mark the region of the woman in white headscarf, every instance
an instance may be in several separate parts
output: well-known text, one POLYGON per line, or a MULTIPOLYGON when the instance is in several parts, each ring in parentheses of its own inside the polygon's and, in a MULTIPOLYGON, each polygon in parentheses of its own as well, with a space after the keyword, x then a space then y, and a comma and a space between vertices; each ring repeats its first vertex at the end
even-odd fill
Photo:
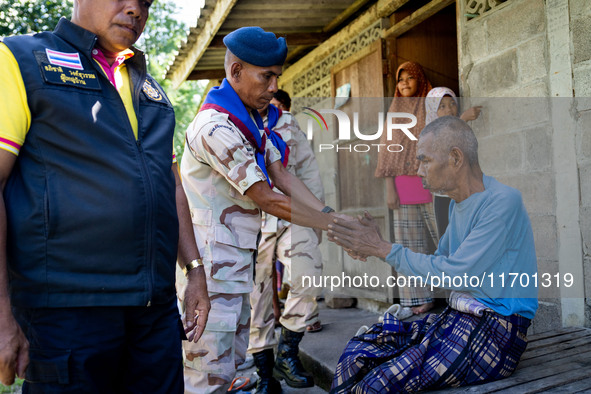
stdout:
MULTIPOLYGON (((427 95, 425 101, 426 114, 425 125, 427 125, 438 117, 451 115, 452 116, 458 116, 459 109, 459 105, 457 97, 451 88, 444 87, 437 87, 430 90, 427 95)), ((459 119, 466 121, 471 121, 477 119, 481 111, 482 106, 474 106, 463 112, 459 119)))

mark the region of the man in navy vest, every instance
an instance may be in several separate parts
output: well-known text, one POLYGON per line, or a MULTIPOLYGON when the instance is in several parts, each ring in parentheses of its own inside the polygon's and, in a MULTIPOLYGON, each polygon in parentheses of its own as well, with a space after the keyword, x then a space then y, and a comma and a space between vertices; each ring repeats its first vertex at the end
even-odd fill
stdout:
POLYGON ((162 88, 147 74, 144 55, 132 47, 144 29, 152 0, 75 0, 72 20, 61 19, 54 32, 4 38, 0 46, 0 85, 4 91, 0 99, 0 183, 3 193, 0 202, 0 382, 11 385, 16 374, 26 378, 24 392, 140 392, 183 393, 181 338, 199 339, 207 320, 209 305, 204 272, 192 232, 191 220, 172 150, 174 111, 162 88), (183 330, 176 303, 174 282, 177 253, 179 263, 188 279, 185 295, 186 326, 183 330))

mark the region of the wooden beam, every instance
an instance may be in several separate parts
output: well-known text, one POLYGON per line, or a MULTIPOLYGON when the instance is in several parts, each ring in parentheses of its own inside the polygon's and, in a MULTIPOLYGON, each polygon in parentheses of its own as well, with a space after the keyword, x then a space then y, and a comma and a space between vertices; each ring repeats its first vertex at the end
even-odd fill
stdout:
POLYGON ((327 39, 330 35, 323 33, 291 33, 286 34, 279 34, 286 39, 288 46, 315 46, 319 45, 327 39))
POLYGON ((389 16, 397 10, 404 5, 410 1, 408 0, 378 0, 377 7, 377 13, 380 18, 389 16))
POLYGON ((199 63, 199 67, 194 70, 200 70, 217 69, 221 69, 223 68, 224 60, 222 59, 218 60, 214 60, 204 61, 204 59, 201 59, 199 63))
POLYGON ((283 71, 283 75, 280 83, 286 83, 293 80, 299 75, 303 73, 324 59, 345 42, 347 37, 352 37, 359 33, 376 21, 375 10, 373 6, 369 11, 365 13, 345 28, 333 35, 294 64, 283 71))
POLYGON ((284 18, 265 19, 257 18, 239 19, 226 20, 223 25, 223 30, 229 30, 228 33, 236 29, 246 26, 262 26, 266 31, 279 32, 277 31, 291 32, 320 30, 320 26, 322 26, 330 20, 330 18, 324 18, 320 19, 316 18, 302 18, 298 19, 284 18))
POLYGON ((322 18, 330 20, 343 11, 343 8, 317 9, 313 6, 300 9, 283 9, 274 7, 271 9, 268 8, 255 11, 242 11, 238 10, 239 2, 231 14, 226 21, 235 20, 246 19, 268 21, 272 19, 290 18, 291 20, 301 18, 322 18))
POLYGON ((322 29, 325 32, 329 32, 333 30, 337 27, 356 12, 366 4, 370 0, 357 0, 346 9, 338 15, 322 29))
POLYGON ((288 63, 292 63, 293 59, 298 57, 309 48, 309 46, 301 45, 289 51, 287 55, 285 63, 288 64, 288 63))
MULTIPOLYGON (((328 37, 328 35, 323 33, 296 33, 292 34, 278 34, 286 38, 288 46, 297 46, 306 45, 304 46, 318 45, 325 41, 328 37)), ((210 49, 224 49, 226 48, 223 42, 223 38, 227 35, 216 35, 211 41, 210 45, 207 47, 210 49)))
POLYGON ((195 44, 190 49, 179 65, 175 69, 168 78, 171 80, 173 88, 178 88, 183 81, 189 76, 198 62, 205 52, 208 46, 215 35, 238 0, 218 0, 215 4, 213 10, 205 22, 198 35, 195 44))
POLYGON ((380 40, 377 40, 347 58, 336 65, 332 68, 331 72, 333 75, 357 62, 361 59, 378 50, 379 50, 382 43, 380 40))
POLYGON ((206 70, 194 70, 188 75, 187 80, 216 80, 225 78, 225 71, 222 67, 222 69, 206 70))
POLYGON ((378 0, 378 2, 370 7, 370 8, 352 22, 321 44, 297 62, 288 68, 284 70, 282 80, 286 85, 302 72, 323 59, 345 42, 371 25, 380 19, 389 16, 398 9, 411 0, 378 0))
POLYGON ((291 2, 272 0, 258 0, 255 2, 242 2, 236 5, 236 10, 243 11, 266 11, 270 9, 283 11, 292 10, 307 10, 311 9, 320 10, 336 10, 334 9, 343 10, 349 5, 350 0, 339 1, 331 0, 326 1, 310 0, 304 0, 291 2))
POLYGON ((389 37, 394 38, 400 36, 443 9, 444 8, 454 3, 456 0, 433 0, 396 24, 382 33, 382 37, 385 38, 389 37))

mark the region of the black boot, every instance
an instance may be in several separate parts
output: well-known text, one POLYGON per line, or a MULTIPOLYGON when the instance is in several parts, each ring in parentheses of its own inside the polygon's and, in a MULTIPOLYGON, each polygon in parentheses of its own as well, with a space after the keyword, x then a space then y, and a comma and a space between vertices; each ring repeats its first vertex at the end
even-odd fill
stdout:
POLYGON ((285 379, 286 383, 291 387, 302 388, 310 387, 314 386, 313 377, 303 367, 298 356, 299 348, 299 344, 305 332, 298 333, 291 331, 282 326, 280 341, 278 345, 278 353, 273 372, 273 374, 277 379, 281 380, 285 379))
POLYGON ((260 378, 257 384, 256 390, 253 392, 256 394, 278 394, 282 393, 281 384, 273 376, 274 358, 273 349, 266 349, 257 353, 253 353, 254 361, 257 368, 257 373, 260 378))

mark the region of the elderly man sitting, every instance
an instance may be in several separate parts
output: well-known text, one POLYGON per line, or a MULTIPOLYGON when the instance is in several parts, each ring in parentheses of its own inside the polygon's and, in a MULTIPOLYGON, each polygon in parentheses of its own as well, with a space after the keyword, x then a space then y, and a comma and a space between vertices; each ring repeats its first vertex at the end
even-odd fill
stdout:
POLYGON ((412 391, 480 383, 507 377, 514 371, 527 344, 527 330, 537 309, 537 290, 534 286, 524 287, 500 283, 500 276, 516 273, 531 277, 538 272, 531 225, 519 191, 505 185, 482 173, 478 161, 476 137, 470 127, 458 118, 447 116, 433 121, 422 131, 418 144, 417 158, 421 163, 417 174, 423 178, 423 186, 433 192, 447 195, 453 199, 449 212, 449 224, 434 255, 423 255, 384 240, 372 218, 367 214, 357 222, 347 222, 337 219, 329 228, 329 238, 345 248, 352 256, 364 260, 368 256, 380 257, 402 274, 422 277, 429 284, 439 284, 453 290, 448 307, 440 315, 432 314, 415 322, 403 322, 386 313, 384 321, 357 335, 348 344, 338 363, 331 392, 336 393, 354 392, 361 393, 412 391))

